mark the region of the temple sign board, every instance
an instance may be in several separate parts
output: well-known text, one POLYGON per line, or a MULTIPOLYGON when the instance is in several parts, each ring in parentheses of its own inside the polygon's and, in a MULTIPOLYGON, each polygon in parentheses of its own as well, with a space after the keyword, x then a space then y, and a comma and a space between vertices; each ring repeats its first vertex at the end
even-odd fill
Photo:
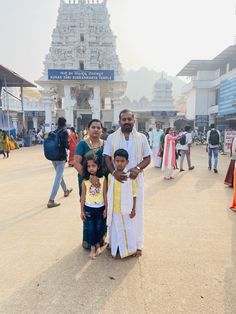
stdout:
POLYGON ((75 80, 96 81, 113 81, 114 79, 114 71, 112 70, 65 70, 49 69, 48 72, 48 80, 75 80))

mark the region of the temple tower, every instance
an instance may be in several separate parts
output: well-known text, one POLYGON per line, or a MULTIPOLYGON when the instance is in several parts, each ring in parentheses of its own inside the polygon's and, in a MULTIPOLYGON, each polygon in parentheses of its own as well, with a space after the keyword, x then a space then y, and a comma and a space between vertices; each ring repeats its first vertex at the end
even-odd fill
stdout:
POLYGON ((45 88, 47 95, 43 94, 46 100, 48 110, 48 95, 52 97, 52 117, 64 114, 69 125, 73 125, 83 129, 90 118, 102 118, 103 122, 109 125, 116 122, 120 104, 120 98, 124 93, 126 89, 126 84, 123 80, 122 68, 116 50, 116 38, 113 34, 110 25, 110 17, 107 9, 106 0, 71 0, 67 1, 61 0, 58 12, 57 23, 52 35, 52 39, 50 48, 44 62, 44 69, 43 76, 37 83, 45 88))

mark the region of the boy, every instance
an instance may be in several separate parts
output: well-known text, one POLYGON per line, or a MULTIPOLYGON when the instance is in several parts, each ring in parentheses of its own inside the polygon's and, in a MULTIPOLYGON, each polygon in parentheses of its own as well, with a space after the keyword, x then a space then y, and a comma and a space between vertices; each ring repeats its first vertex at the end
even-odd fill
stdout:
POLYGON ((108 192, 107 196, 108 206, 108 211, 107 224, 109 228, 109 240, 112 256, 116 257, 118 250, 121 258, 124 258, 131 255, 135 255, 137 250, 136 231, 135 221, 134 218, 136 214, 136 181, 130 179, 126 168, 129 162, 129 156, 127 151, 123 149, 118 149, 114 154, 114 161, 115 169, 112 175, 110 174, 108 178, 108 192), (119 171, 127 173, 127 179, 122 183, 116 180, 113 175, 115 171, 119 171))

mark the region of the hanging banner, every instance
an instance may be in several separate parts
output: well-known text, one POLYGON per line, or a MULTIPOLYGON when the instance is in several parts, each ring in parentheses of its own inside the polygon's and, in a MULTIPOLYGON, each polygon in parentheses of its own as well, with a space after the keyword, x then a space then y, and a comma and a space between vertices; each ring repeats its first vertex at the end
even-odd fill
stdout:
POLYGON ((51 80, 85 80, 89 81, 104 80, 110 80, 108 81, 114 80, 114 71, 112 70, 55 70, 49 69, 48 72, 48 79, 51 80))
POLYGON ((225 131, 224 149, 225 154, 226 153, 230 153, 232 144, 234 137, 236 137, 236 131, 225 131))

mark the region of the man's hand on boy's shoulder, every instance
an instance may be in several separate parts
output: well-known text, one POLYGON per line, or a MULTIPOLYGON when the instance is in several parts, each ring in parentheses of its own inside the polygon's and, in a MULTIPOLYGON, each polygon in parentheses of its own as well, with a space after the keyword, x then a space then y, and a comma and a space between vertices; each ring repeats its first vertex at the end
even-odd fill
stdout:
POLYGON ((100 188, 101 184, 99 178, 93 175, 90 175, 89 180, 93 186, 98 187, 96 188, 100 188))
POLYGON ((122 184, 125 180, 126 182, 128 178, 127 174, 122 171, 121 171, 115 170, 117 171, 114 171, 113 175, 117 181, 121 182, 122 184))

